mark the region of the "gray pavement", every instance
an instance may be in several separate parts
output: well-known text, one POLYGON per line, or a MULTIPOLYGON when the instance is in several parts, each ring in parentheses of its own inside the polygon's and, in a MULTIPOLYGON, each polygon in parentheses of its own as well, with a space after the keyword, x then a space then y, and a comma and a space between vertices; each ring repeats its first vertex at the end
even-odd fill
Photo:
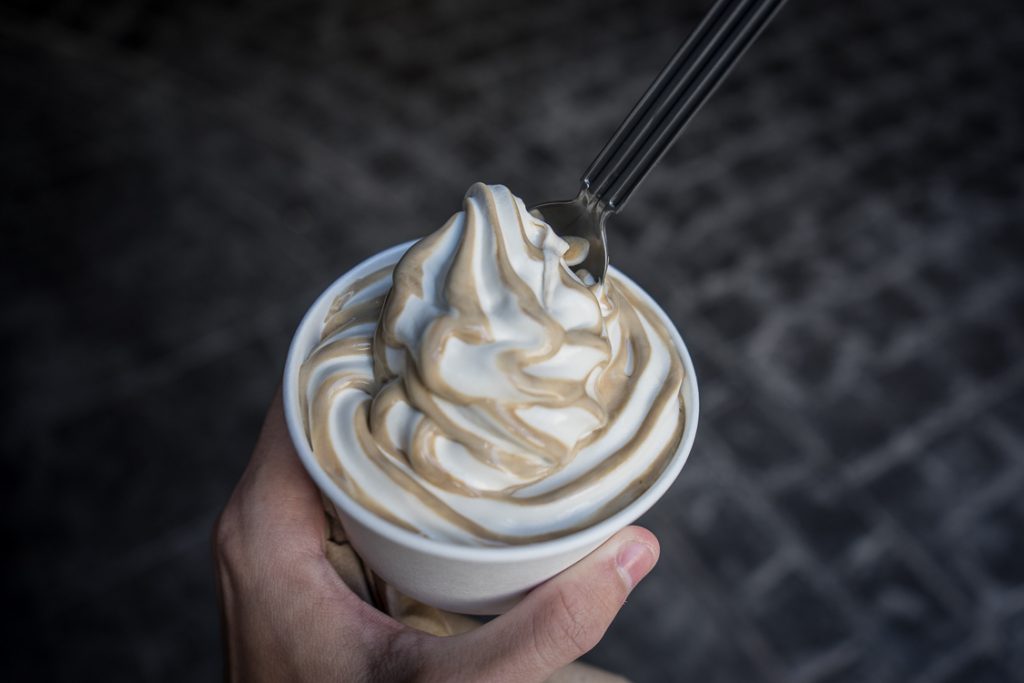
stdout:
MULTIPOLYGON (((5 680, 203 680, 220 676, 219 634, 208 546, 209 528, 243 467, 281 370, 289 334, 318 290, 363 257, 441 226, 472 181, 504 182, 530 203, 574 193, 576 178, 709 2, 539 2, 399 1, 103 2, 21 0, 0 8, 0 225, 0 343, 4 397, 0 492, 7 560, 0 564, 13 637, 0 664, 5 680)), ((611 227, 611 258, 668 309, 695 356, 704 407, 697 445, 676 486, 643 520, 662 539, 663 557, 588 660, 643 681, 1024 682, 1024 189, 1024 10, 1018 0, 817 3, 792 0, 611 227)))

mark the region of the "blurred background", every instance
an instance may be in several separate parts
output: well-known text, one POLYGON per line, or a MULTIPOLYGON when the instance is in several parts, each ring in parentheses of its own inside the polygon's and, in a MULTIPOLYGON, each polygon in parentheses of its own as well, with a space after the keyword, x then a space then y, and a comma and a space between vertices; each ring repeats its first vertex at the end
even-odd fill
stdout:
MULTIPOLYGON (((211 680, 221 676, 220 640, 209 546, 210 528, 245 464, 280 375, 289 336, 318 291, 365 256, 440 227, 474 180, 505 183, 529 203, 574 195, 578 176, 711 2, 702 0, 472 2, 468 0, 105 2, 22 0, 0 8, 0 302, 0 360, 4 394, 0 491, 5 559, 0 565, 8 625, 4 680, 211 680)), ((641 681, 954 682, 1024 681, 1024 87, 1024 9, 1018 0, 790 1, 610 229, 611 260, 667 307, 695 356, 703 403, 696 449, 677 484, 643 521, 661 538, 663 558, 588 660, 641 681)))

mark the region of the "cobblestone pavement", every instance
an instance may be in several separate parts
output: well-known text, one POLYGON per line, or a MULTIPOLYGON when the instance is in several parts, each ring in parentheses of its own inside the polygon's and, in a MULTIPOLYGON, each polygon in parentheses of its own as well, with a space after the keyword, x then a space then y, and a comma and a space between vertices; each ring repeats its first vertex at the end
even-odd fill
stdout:
MULTIPOLYGON (((707 5, 708 1, 326 2, 20 1, 0 9, 0 147, 3 151, 0 345, 5 390, 2 471, 5 604, 14 656, 4 657, 5 680, 76 679, 98 670, 105 680, 202 680, 217 677, 221 659, 208 547, 209 528, 245 462, 282 366, 286 343, 306 305, 335 276, 378 249, 439 227, 473 180, 506 183, 530 202, 574 193, 576 177, 707 5)), ((704 408, 697 446, 677 485, 644 520, 663 541, 663 559, 588 660, 645 681, 956 682, 1024 681, 1024 231, 1024 11, 1019 0, 815 2, 792 0, 611 228, 612 260, 665 304, 695 354, 704 408)))

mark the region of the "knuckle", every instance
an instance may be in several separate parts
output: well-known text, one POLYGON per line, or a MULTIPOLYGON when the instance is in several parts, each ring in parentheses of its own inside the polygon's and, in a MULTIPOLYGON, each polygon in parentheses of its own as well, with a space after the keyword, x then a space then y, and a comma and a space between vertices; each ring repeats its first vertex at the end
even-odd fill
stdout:
POLYGON ((236 512, 230 505, 222 511, 213 525, 212 538, 213 555, 216 562, 223 564, 228 564, 237 559, 241 542, 241 526, 236 512))
POLYGON ((213 525, 212 542, 216 549, 220 549, 229 544, 234 534, 233 526, 235 525, 230 508, 226 508, 220 512, 213 525))
POLYGON ((368 680, 379 681, 431 681, 435 680, 423 665, 425 659, 423 649, 424 644, 422 635, 410 629, 401 629, 385 636, 383 646, 378 651, 368 667, 368 680))
POLYGON ((576 659, 586 653, 596 645, 604 631, 601 624, 595 618, 594 610, 586 595, 581 591, 561 589, 549 603, 547 613, 542 617, 547 628, 534 628, 538 651, 547 664, 560 665, 576 659))
POLYGON ((215 556, 219 559, 226 549, 230 545, 233 534, 230 527, 231 523, 228 518, 228 511, 224 510, 217 517, 212 528, 211 542, 215 556))

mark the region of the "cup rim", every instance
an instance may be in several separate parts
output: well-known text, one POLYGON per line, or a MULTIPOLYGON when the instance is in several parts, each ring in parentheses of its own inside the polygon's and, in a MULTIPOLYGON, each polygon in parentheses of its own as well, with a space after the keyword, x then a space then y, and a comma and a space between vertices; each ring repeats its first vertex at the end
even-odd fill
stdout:
POLYGON ((320 490, 345 513, 361 524, 394 543, 431 555, 457 560, 481 562, 512 562, 549 556, 589 545, 597 545, 644 514, 667 490, 678 476, 690 453, 695 438, 699 414, 697 380, 690 354, 674 323, 646 291, 612 265, 608 269, 647 304, 662 321, 676 346, 685 370, 682 395, 686 418, 679 445, 664 470, 651 486, 627 506, 593 525, 553 539, 525 544, 501 546, 472 546, 426 537, 393 524, 369 511, 349 496, 321 467, 308 441, 299 408, 298 380, 299 370, 310 350, 300 348, 304 332, 312 325, 323 325, 323 315, 336 295, 351 282, 397 254, 403 253, 419 240, 412 240, 391 247, 365 259, 332 282, 317 298, 304 315, 291 340, 285 365, 283 391, 285 419, 291 439, 303 465, 320 490))

